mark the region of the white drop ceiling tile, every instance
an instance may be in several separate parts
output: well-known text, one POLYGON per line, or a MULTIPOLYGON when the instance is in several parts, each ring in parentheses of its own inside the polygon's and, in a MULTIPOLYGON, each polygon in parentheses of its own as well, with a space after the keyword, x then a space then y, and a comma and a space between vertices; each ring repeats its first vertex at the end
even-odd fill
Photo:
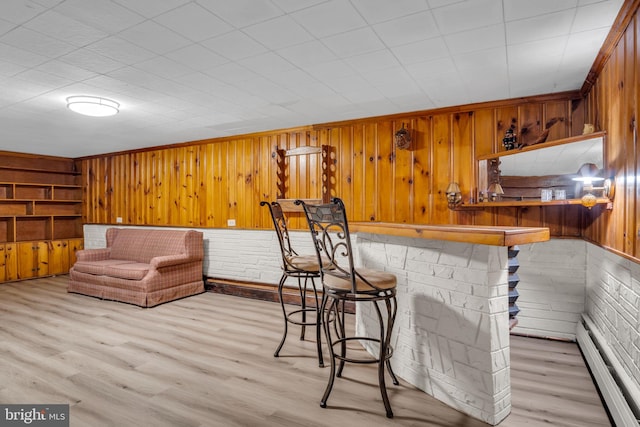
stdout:
POLYGON ((615 7, 611 2, 603 2, 578 8, 575 17, 572 28, 571 29, 574 33, 602 28, 609 28, 615 19, 619 11, 619 7, 615 7))
POLYGON ((299 67, 304 68, 308 67, 314 64, 332 61, 337 59, 336 55, 317 39, 312 41, 281 49, 277 51, 278 54, 293 64, 299 67))
POLYGON ((270 76, 269 80, 281 86, 292 90, 296 89, 303 88, 308 85, 312 85, 318 82, 316 79, 304 71, 299 69, 293 69, 287 71, 270 76))
POLYGON ((266 53, 251 57, 238 61, 238 63, 251 70, 260 71, 261 74, 270 73, 276 73, 295 68, 292 64, 280 56, 273 52, 268 52, 266 53))
POLYGON ((435 77, 444 78, 442 77, 457 75, 457 68, 451 56, 430 61, 412 64, 406 67, 405 67, 407 71, 416 81, 421 82, 429 81, 435 77))
POLYGON ((216 36, 232 30, 234 28, 204 8, 194 3, 189 3, 185 5, 165 13, 155 18, 154 21, 159 23, 188 38, 196 42, 216 36))
POLYGON ((315 81, 304 86, 297 85, 295 86, 288 86, 288 88, 300 98, 307 99, 314 99, 318 97, 323 97, 335 95, 335 91, 329 87, 324 83, 315 81))
POLYGON ((350 2, 342 0, 334 0, 290 14, 290 16, 310 32, 314 37, 320 38, 352 30, 366 25, 367 24, 350 2))
POLYGON ((56 6, 55 11, 69 17, 106 32, 110 34, 114 34, 139 23, 144 21, 144 17, 120 5, 111 1, 97 0, 67 0, 56 6))
POLYGON ((140 24, 121 32, 118 36, 134 44, 158 54, 164 54, 193 43, 190 40, 152 21, 146 21, 140 24))
POLYGON ((27 67, 32 67, 43 63, 49 60, 47 57, 8 45, 0 42, 0 58, 8 62, 27 67))
POLYGON ((85 46, 108 36, 108 33, 95 28, 53 11, 47 11, 24 24, 24 27, 37 31, 48 36, 71 44, 77 47, 85 46))
POLYGON ((427 3, 423 0, 396 0, 392 1, 384 0, 353 0, 351 1, 360 13, 366 20, 370 24, 374 24, 398 18, 428 9, 427 3))
POLYGON ((441 35, 439 31, 431 11, 424 11, 375 25, 373 27, 375 31, 385 44, 390 47, 397 46, 432 38, 441 35))
POLYGON ((0 36, 1 36, 16 27, 17 24, 14 24, 8 21, 4 20, 0 18, 0 36))
POLYGON ((392 47, 391 50, 401 63, 407 65, 425 61, 425 58, 436 59, 449 56, 448 48, 442 36, 433 38, 403 45, 392 47))
POLYGON ((538 16, 560 11, 575 8, 577 5, 577 0, 537 0, 533 1, 529 0, 511 0, 504 2, 504 12, 506 21, 510 21, 524 19, 538 16))
POLYGON ((372 85, 358 74, 352 74, 354 75, 349 75, 335 78, 330 81, 326 82, 329 87, 333 90, 338 93, 342 93, 351 90, 362 90, 373 87, 372 85))
POLYGON ((306 71, 317 79, 321 81, 331 82, 335 79, 339 79, 343 77, 357 75, 356 71, 343 60, 336 60, 328 62, 312 65, 308 67, 304 67, 305 71, 306 71))
POLYGON ((376 89, 385 97, 389 99, 397 98, 407 96, 411 96, 422 91, 420 88, 415 82, 407 73, 401 74, 399 73, 394 76, 393 80, 385 80, 375 85, 376 89))
POLYGON ((48 87, 52 90, 61 87, 67 86, 73 83, 73 80, 63 77, 37 70, 31 69, 26 71, 15 76, 17 78, 24 81, 30 83, 28 84, 35 83, 48 87))
POLYGON ((576 10, 567 10, 565 11, 549 14, 542 16, 516 21, 511 21, 506 24, 507 44, 510 45, 524 43, 539 40, 549 39, 555 37, 569 34, 576 10))
POLYGON ((386 49, 381 50, 346 58, 345 60, 351 67, 360 72, 367 72, 395 68, 399 68, 400 64, 392 53, 386 49))
POLYGON ((502 0, 472 0, 474 1, 456 2, 442 7, 434 8, 432 12, 437 24, 437 27, 443 35, 501 23, 503 18, 502 0))
POLYGON ((0 42, 9 45, 50 58, 55 58, 75 50, 74 46, 68 43, 54 39, 38 32, 22 27, 18 27, 0 37, 0 42))
POLYGON ((340 95, 352 103, 357 104, 376 101, 384 97, 374 86, 369 86, 362 89, 351 88, 340 93, 340 95))
POLYGON ((501 46, 505 46, 505 28, 504 24, 499 24, 448 35, 444 37, 450 53, 453 55, 461 54, 501 46))
POLYGON ((272 4, 273 3, 286 13, 290 13, 298 10, 303 9, 322 3, 326 2, 328 0, 272 0, 272 4))
POLYGON ((268 51, 264 46, 241 31, 237 30, 219 36, 202 41, 200 44, 217 53, 225 57, 235 61, 266 52, 268 51))
POLYGON ((501 47, 457 55, 453 57, 456 67, 459 72, 472 72, 481 73, 485 70, 492 70, 497 72, 499 70, 506 70, 507 64, 507 53, 505 45, 501 47))
POLYGON ((258 76, 255 72, 235 62, 228 62, 228 63, 203 71, 206 74, 216 79, 228 84, 235 84, 246 80, 258 78, 258 76))
POLYGON ((293 102, 299 99, 299 97, 292 93, 287 89, 264 78, 261 77, 245 81, 242 85, 244 90, 253 95, 267 99, 276 104, 281 104, 293 102))
POLYGON ((192 0, 164 0, 160 1, 156 0, 137 0, 133 1, 129 0, 111 0, 130 10, 147 18, 152 18, 191 1, 192 0))
POLYGON ((265 46, 270 49, 275 50, 312 40, 312 36, 288 15, 275 18, 271 20, 248 27, 244 29, 247 34, 265 46))
POLYGON ((323 43, 340 58, 344 58, 382 49, 386 47, 371 28, 367 27, 346 33, 344 33, 322 39, 323 43))
POLYGON ((191 68, 197 70, 206 70, 224 64, 229 60, 217 54, 198 44, 192 44, 173 51, 165 55, 167 57, 176 61, 187 65, 191 68))
POLYGON ((107 73, 123 67, 126 65, 112 59, 88 50, 77 50, 58 58, 61 61, 68 64, 97 73, 107 73))
POLYGON ((596 57, 599 48, 604 41, 608 33, 608 29, 604 28, 572 34, 568 38, 564 56, 562 62, 564 66, 568 67, 573 63, 577 63, 586 64, 590 67, 596 57))
POLYGON ((150 73, 169 79, 171 79, 188 74, 193 72, 193 70, 181 63, 165 57, 163 56, 156 56, 152 58, 135 64, 135 68, 150 73))
POLYGON ((231 1, 209 0, 197 0, 197 3, 209 10, 236 28, 243 28, 261 22, 267 21, 279 16, 283 15, 283 12, 270 1, 266 0, 257 1, 253 0, 235 0, 231 1))
POLYGON ((23 0, 14 0, 7 4, 9 2, 3 2, 2 13, 2 18, 5 20, 19 25, 25 23, 39 14, 45 12, 45 7, 31 1, 23 0))
POLYGON ((0 59, 0 78, 5 77, 11 77, 23 72, 29 68, 27 67, 0 59))
POLYGON ((446 6, 449 6, 453 4, 465 2, 469 0, 426 0, 429 6, 433 9, 446 6))
POLYGON ((86 47, 89 50, 110 58, 127 65, 129 65, 148 60, 157 56, 156 54, 148 50, 134 44, 117 36, 111 36, 96 42, 86 47))

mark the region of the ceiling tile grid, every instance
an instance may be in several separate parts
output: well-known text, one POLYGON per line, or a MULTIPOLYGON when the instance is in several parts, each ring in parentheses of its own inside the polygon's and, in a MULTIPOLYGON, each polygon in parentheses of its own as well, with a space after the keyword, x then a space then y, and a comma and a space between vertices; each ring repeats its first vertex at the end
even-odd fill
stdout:
POLYGON ((576 89, 580 88, 624 0, 297 0, 14 0, 0 3, 0 125, 3 130, 1 150, 74 157, 309 124, 405 112, 576 89), (92 95, 112 98, 121 104, 121 113, 110 118, 80 117, 66 108, 65 98, 72 95, 92 95))

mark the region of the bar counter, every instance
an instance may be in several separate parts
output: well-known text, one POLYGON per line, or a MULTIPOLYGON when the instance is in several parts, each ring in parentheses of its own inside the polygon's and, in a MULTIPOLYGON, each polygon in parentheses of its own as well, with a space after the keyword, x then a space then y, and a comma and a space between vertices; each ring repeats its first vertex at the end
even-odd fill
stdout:
MULTIPOLYGON (((450 406, 492 425, 499 424, 511 411, 509 330, 508 247, 521 244, 532 244, 549 240, 549 228, 436 225, 415 225, 367 222, 349 223, 350 230, 355 236, 355 250, 359 265, 391 272, 397 276, 398 311, 391 342, 394 352, 391 362, 397 376, 450 406)), ((356 313, 356 329, 359 334, 374 337, 378 334, 376 313, 364 304, 356 313)), ((368 346, 368 351, 375 352, 375 348, 368 346)))

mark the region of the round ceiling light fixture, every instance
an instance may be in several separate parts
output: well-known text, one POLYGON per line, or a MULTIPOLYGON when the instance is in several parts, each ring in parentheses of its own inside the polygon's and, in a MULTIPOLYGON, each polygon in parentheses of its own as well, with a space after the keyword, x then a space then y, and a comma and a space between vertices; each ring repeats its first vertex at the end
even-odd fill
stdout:
POLYGON ((80 114, 96 117, 102 117, 111 116, 117 114, 119 111, 120 104, 117 102, 106 98, 91 96, 71 96, 67 98, 67 107, 71 110, 80 114))

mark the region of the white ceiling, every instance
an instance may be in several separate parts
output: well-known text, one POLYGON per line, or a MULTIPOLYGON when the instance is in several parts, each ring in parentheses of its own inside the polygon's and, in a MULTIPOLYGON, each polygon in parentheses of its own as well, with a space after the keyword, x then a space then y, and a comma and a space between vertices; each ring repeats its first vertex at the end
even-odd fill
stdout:
POLYGON ((624 0, 110 0, 3 0, 0 5, 0 150, 74 157, 311 124, 580 89, 624 0), (70 95, 97 95, 121 102, 120 114, 105 119, 82 116, 67 110, 65 100, 70 95))

